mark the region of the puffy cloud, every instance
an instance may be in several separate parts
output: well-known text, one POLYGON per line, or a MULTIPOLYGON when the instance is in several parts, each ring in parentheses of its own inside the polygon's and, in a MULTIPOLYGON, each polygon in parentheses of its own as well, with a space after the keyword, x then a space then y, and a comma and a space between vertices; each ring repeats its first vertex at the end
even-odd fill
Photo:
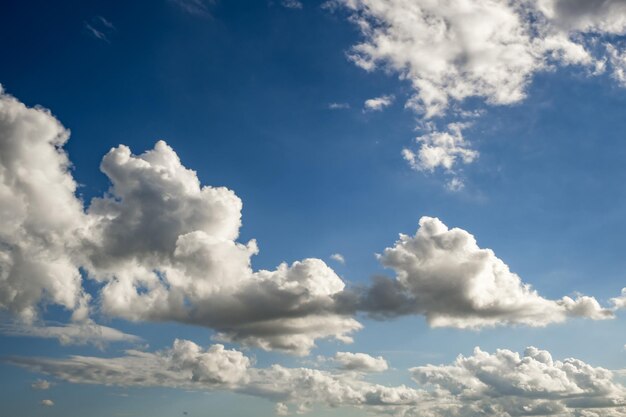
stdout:
POLYGON ((615 380, 611 371, 590 365, 577 359, 554 360, 549 352, 530 347, 522 354, 503 349, 491 354, 476 348, 472 356, 459 356, 451 365, 428 365, 411 368, 410 372, 419 387, 386 386, 365 381, 362 373, 346 371, 331 372, 307 368, 289 368, 278 365, 262 368, 253 367, 251 361, 240 352, 217 345, 204 349, 189 341, 176 340, 171 348, 155 352, 127 351, 124 356, 109 358, 74 356, 64 359, 18 357, 8 358, 10 363, 72 383, 99 384, 111 386, 164 387, 199 390, 227 390, 268 399, 275 402, 277 415, 286 415, 292 407, 297 413, 304 413, 317 405, 336 407, 346 406, 355 407, 374 414, 394 414, 399 416, 456 417, 496 415, 510 417, 516 416, 607 417, 623 416, 626 411, 626 388, 615 380))
MULTIPOLYGON (((409 82, 414 92, 405 105, 427 119, 446 115, 452 103, 462 103, 466 98, 477 97, 492 105, 507 105, 522 101, 526 96, 527 87, 536 73, 550 70, 557 66, 577 65, 587 69, 590 74, 598 74, 610 68, 615 79, 622 85, 626 84, 624 74, 626 50, 620 36, 626 33, 626 6, 622 0, 528 0, 521 1, 501 0, 330 0, 327 4, 347 11, 351 22, 357 25, 362 35, 362 41, 352 47, 348 57, 357 65, 368 71, 382 68, 409 82)), ((458 158, 450 158, 449 147, 433 146, 433 142, 454 143, 458 137, 436 130, 419 139, 420 151, 404 150, 404 157, 412 166, 430 170, 432 166, 442 166, 449 170, 460 162, 468 163, 476 159, 465 145, 462 153, 456 153, 458 158)))
POLYGON ((334 361, 339 365, 341 369, 350 371, 367 372, 381 372, 388 369, 387 361, 382 356, 374 357, 367 354, 363 353, 337 352, 334 357, 334 361))
POLYGON ((49 399, 45 399, 40 402, 41 405, 46 407, 50 407, 54 406, 54 402, 51 400, 49 399))
POLYGON ((464 164, 468 164, 472 162, 478 157, 479 153, 471 149, 463 137, 462 130, 466 125, 456 123, 448 125, 448 131, 433 131, 419 137, 415 140, 420 146, 417 153, 405 148, 402 153, 403 157, 414 170, 432 172, 437 168, 442 168, 449 172, 460 162, 464 164))
POLYGON ((390 106, 394 100, 394 96, 390 95, 385 95, 367 100, 364 102, 364 111, 381 111, 385 108, 390 106))
POLYGON ((154 149, 136 157, 124 145, 111 150, 103 159, 102 170, 111 180, 112 186, 107 196, 92 201, 88 211, 90 222, 90 239, 86 245, 89 260, 87 269, 92 277, 105 283, 101 293, 102 312, 131 320, 171 320, 214 328, 218 331, 217 340, 232 341, 265 349, 280 349, 304 355, 313 347, 316 338, 334 337, 345 342, 351 341, 348 334, 362 327, 355 319, 334 313, 333 295, 343 290, 345 283, 320 259, 307 259, 288 265, 283 263, 274 271, 252 271, 250 257, 258 252, 255 240, 244 244, 236 242, 241 224, 241 201, 231 190, 200 185, 195 172, 184 167, 175 152, 161 140, 154 149))
POLYGON ((451 403, 457 403, 457 412, 452 415, 544 415, 575 416, 590 415, 605 416, 622 415, 626 410, 626 388, 614 381, 612 372, 606 369, 589 365, 577 359, 570 358, 562 361, 554 360, 549 352, 529 346, 523 355, 504 349, 498 350, 493 355, 476 348, 472 356, 466 357, 461 355, 450 365, 430 365, 411 368, 414 380, 420 384, 435 387, 441 398, 448 398, 451 403))
POLYGON ((617 309, 622 309, 626 308, 626 287, 621 290, 621 295, 622 296, 611 299, 611 301, 617 309))
POLYGON ((37 317, 37 306, 41 303, 57 304, 69 310, 75 310, 87 300, 81 288, 81 277, 75 261, 75 242, 79 239, 78 232, 84 221, 82 206, 75 196, 76 184, 70 172, 70 161, 62 148, 69 136, 69 132, 52 115, 48 110, 38 107, 30 108, 4 92, 0 86, 0 222, 3 226, 0 230, 0 309, 6 309, 28 322, 37 317))
POLYGON ((596 320, 612 318, 614 313, 609 309, 602 308, 594 298, 580 295, 575 299, 566 296, 558 300, 550 300, 542 297, 528 284, 523 283, 518 275, 510 271, 509 267, 489 249, 480 248, 473 235, 459 228, 450 229, 438 219, 424 216, 419 223, 420 227, 414 236, 402 235, 393 247, 386 248, 379 258, 383 265, 396 271, 396 279, 379 278, 359 296, 359 308, 382 317, 406 314, 423 314, 431 326, 438 327, 476 328, 501 324, 522 324, 532 326, 544 326, 550 323, 560 322, 569 317, 584 317, 596 320))
POLYGON ((26 325, 17 323, 7 324, 0 324, 0 333, 11 336, 46 338, 56 339, 63 345, 85 345, 90 344, 102 348, 110 343, 115 342, 138 343, 142 341, 140 337, 122 332, 113 328, 96 324, 90 321, 56 326, 52 325, 26 325))
POLYGON ((46 390, 50 388, 52 384, 48 381, 44 379, 38 379, 30 385, 33 389, 42 390, 46 390))

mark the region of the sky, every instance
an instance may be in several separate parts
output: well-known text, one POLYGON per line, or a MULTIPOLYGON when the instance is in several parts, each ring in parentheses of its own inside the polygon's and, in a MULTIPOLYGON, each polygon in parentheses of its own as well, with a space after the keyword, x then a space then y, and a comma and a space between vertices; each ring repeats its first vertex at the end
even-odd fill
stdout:
POLYGON ((626 417, 626 258, 624 252, 626 200, 626 2, 619 0, 255 0, 190 0, 49 2, 8 0, 0 9, 0 414, 14 416, 331 416, 466 417, 493 416, 626 417))

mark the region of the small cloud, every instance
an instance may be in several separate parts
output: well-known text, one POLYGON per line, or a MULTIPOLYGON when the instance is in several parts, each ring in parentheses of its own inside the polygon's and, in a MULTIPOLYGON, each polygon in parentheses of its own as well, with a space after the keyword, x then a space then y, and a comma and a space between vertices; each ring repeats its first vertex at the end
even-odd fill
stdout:
POLYGON ((338 253, 335 253, 331 255, 330 258, 331 259, 342 264, 345 264, 345 260, 344 256, 338 253))
POLYGON ((47 407, 51 407, 54 406, 54 402, 52 400, 48 399, 43 399, 40 404, 43 406, 47 407))
POLYGON ((351 106, 347 103, 341 103, 333 102, 328 105, 328 109, 334 110, 349 109, 350 107, 351 106))
POLYGON ((284 416, 289 414, 289 410, 287 405, 285 403, 279 402, 275 405, 275 413, 280 416, 284 416))
POLYGON ((43 379, 39 379, 37 380, 31 384, 32 389, 43 390, 47 390, 50 388, 52 384, 48 381, 43 379))
POLYGON ((453 177, 453 178, 449 180, 446 184, 446 188, 450 191, 455 192, 462 190, 465 186, 464 181, 461 179, 457 177, 453 177))
POLYGON ((286 8, 293 9, 302 9, 303 5, 301 1, 297 0, 281 0, 281 5, 286 8))
POLYGON ((170 0, 170 2, 178 6, 180 9, 189 14, 200 17, 211 17, 209 7, 215 3, 214 0, 170 0))
POLYGON ((110 37, 116 30, 116 29, 112 22, 101 16, 96 16, 87 21, 84 22, 84 27, 88 33, 97 39, 105 42, 110 43, 110 37))
POLYGON ((395 99, 393 95, 386 95, 366 100, 364 103, 364 111, 381 111, 385 108, 391 105, 395 99))

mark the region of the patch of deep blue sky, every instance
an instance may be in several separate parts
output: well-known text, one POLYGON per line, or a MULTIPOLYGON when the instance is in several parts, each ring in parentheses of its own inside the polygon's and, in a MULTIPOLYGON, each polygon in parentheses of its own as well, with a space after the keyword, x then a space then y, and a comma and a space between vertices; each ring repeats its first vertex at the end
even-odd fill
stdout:
MULTIPOLYGON (((410 87, 383 72, 366 73, 348 61, 345 53, 360 37, 344 17, 321 9, 318 2, 306 2, 300 11, 261 1, 217 1, 206 16, 188 14, 169 1, 87 2, 8 1, 0 15, 0 81, 8 91, 29 105, 40 104, 50 109, 73 134, 67 147, 84 201, 107 190, 108 182, 97 166, 110 147, 123 143, 139 154, 152 146, 157 139, 166 139, 188 167, 197 171, 202 183, 231 187, 244 202, 242 240, 257 238, 262 252, 252 260, 255 268, 273 268, 280 262, 312 257, 324 258, 349 282, 365 282, 382 270, 372 255, 393 243, 399 232, 414 234, 420 215, 432 215, 475 234, 481 247, 489 247, 515 271, 547 297, 553 298, 579 291, 605 301, 623 288, 626 269, 623 238, 626 234, 626 141, 626 92, 606 76, 587 78, 582 70, 569 69, 536 75, 523 104, 489 108, 465 134, 482 154, 476 163, 463 167, 467 188, 457 194, 444 190, 442 174, 426 175, 410 171, 399 152, 415 138, 416 115, 402 108, 410 87), (384 94, 394 94, 398 100, 383 112, 363 113, 363 100, 384 94), (85 24, 98 24, 98 15, 114 25, 103 40, 95 36, 85 24), (348 260, 343 267, 327 257, 338 251, 348 260), (328 110, 330 102, 350 103, 351 109, 328 110)), ((323 342, 315 353, 332 354, 337 348, 385 355, 398 370, 427 362, 446 362, 478 345, 488 350, 536 345, 551 351, 556 357, 573 356, 611 369, 624 366, 624 319, 603 322, 577 321, 544 329, 506 328, 476 332, 428 329, 419 316, 384 323, 367 321, 352 347, 323 342)), ((169 345, 175 336, 209 344, 209 330, 170 324, 133 324, 113 320, 112 325, 144 337, 155 348, 169 345)), ((59 347, 55 341, 1 337, 0 354, 91 354, 94 347, 59 347)), ((1 388, 19 397, 33 394, 23 388, 34 376, 21 370, 2 366, 1 388)), ((298 363, 285 355, 253 351, 261 365, 273 362, 298 363)), ((85 408, 97 397, 98 388, 57 387, 65 393, 85 392, 85 408)), ((59 320, 64 314, 51 307, 46 318, 59 320)), ((141 393, 155 401, 162 389, 141 393)), ((226 397, 212 396, 212 404, 228 403, 226 397)), ((483 107, 478 100, 471 100, 465 108, 483 107)), ((407 376, 398 371, 395 382, 406 382, 407 376)), ((115 355, 121 347, 113 346, 103 355, 115 355)), ((103 405, 99 412, 113 411, 103 405)))

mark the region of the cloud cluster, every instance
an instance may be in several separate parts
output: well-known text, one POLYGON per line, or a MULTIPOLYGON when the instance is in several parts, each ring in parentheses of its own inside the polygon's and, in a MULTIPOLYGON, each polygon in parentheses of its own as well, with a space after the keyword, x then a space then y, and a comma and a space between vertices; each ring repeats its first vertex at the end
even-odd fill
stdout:
POLYGON ((258 250, 255 240, 243 244, 236 241, 241 223, 242 202, 232 191, 222 187, 201 186, 195 172, 184 167, 175 152, 162 140, 142 155, 133 155, 128 147, 122 145, 111 150, 103 159, 101 169, 113 184, 107 194, 92 200, 85 212, 81 201, 75 196, 76 184, 69 171, 70 163, 62 147, 70 134, 46 109, 28 107, 3 92, 0 96, 0 219, 5 226, 0 232, 0 307, 20 316, 27 325, 22 334, 57 338, 68 343, 90 334, 96 339, 127 338, 111 333, 111 329, 93 326, 88 318, 93 303, 83 289, 80 268, 101 286, 96 302, 104 315, 132 320, 175 321, 205 326, 217 330, 219 339, 267 349, 280 349, 300 354, 308 353, 317 338, 334 337, 348 343, 350 333, 362 327, 353 317, 335 313, 333 296, 344 289, 344 282, 320 259, 309 259, 280 265, 273 271, 252 271, 250 259, 258 250), (80 326, 41 328, 32 325, 41 303, 58 304, 73 312, 73 318, 80 326))
MULTIPOLYGON (((414 93, 405 105, 427 119, 446 114, 452 103, 462 103, 466 98, 477 97, 492 105, 506 105, 519 102, 525 98, 528 85, 536 73, 550 70, 557 66, 577 66, 594 75, 609 70, 620 84, 625 85, 626 50, 620 37, 626 33, 626 8, 622 0, 525 0, 521 1, 501 0, 332 0, 326 4, 348 11, 350 21, 357 24, 363 39, 350 50, 349 57, 354 63, 368 71, 382 68, 399 76, 411 84, 414 93)), ((420 150, 411 154, 405 152, 405 158, 412 164, 427 170, 432 166, 422 154, 450 155, 448 145, 439 146, 436 141, 418 139, 420 150)), ((429 130, 426 138, 446 138, 450 131, 429 130)), ((446 159, 449 163, 435 164, 449 170, 457 161, 446 159)), ((474 158, 458 160, 467 163, 474 158)))
POLYGON ((518 353, 503 349, 491 354, 476 348, 472 356, 467 357, 459 356, 453 364, 445 366, 430 365, 417 367, 411 369, 414 380, 422 385, 434 386, 441 397, 448 398, 455 412, 451 415, 475 416, 482 415, 501 415, 505 416, 528 415, 589 416, 617 416, 626 414, 626 388, 615 381, 612 372, 606 369, 591 366, 577 359, 570 358, 562 361, 554 360, 549 352, 529 346, 522 356, 518 353))
POLYGON ((480 248, 473 235, 459 228, 450 229, 437 218, 421 217, 415 236, 402 235, 393 247, 386 248, 379 258, 383 265, 394 270, 396 274, 396 279, 379 278, 358 296, 359 309, 384 317, 408 314, 423 314, 432 327, 474 328, 502 324, 522 324, 532 326, 540 326, 563 321, 569 317, 584 317, 596 320, 613 318, 613 310, 602 308, 593 297, 579 296, 575 299, 566 296, 558 300, 550 300, 542 297, 509 268, 492 250, 480 248))
MULTIPOLYGON (((353 370, 364 370, 361 365, 333 372, 307 368, 291 368, 275 365, 265 368, 255 368, 251 360, 236 350, 228 350, 219 344, 203 349, 191 341, 176 340, 171 348, 156 352, 127 351, 125 356, 110 358, 75 356, 64 359, 14 357, 9 359, 10 363, 72 383, 99 384, 111 386, 166 387, 200 390, 227 390, 268 399, 277 403, 277 414, 303 413, 318 405, 334 407, 347 406, 358 407, 372 413, 396 414, 402 416, 448 416, 452 417, 497 415, 506 417, 535 415, 567 417, 595 416, 600 417, 621 416, 626 410, 626 388, 614 380, 611 371, 589 365, 577 359, 553 360, 549 352, 530 347, 522 355, 508 350, 498 350, 493 355, 476 348, 472 356, 460 356, 450 365, 427 365, 409 369, 418 387, 386 386, 365 381, 362 374, 353 370)), ((342 355, 347 364, 372 363, 373 357, 342 355)), ((384 371, 384 359, 379 358, 375 371, 384 371)))
POLYGON ((231 189, 201 185, 196 173, 184 166, 172 148, 162 141, 138 156, 123 144, 110 150, 102 160, 101 169, 112 185, 104 196, 92 199, 86 209, 75 195, 76 184, 69 170, 70 162, 62 148, 69 132, 44 108, 30 108, 2 92, 0 103, 0 217, 4 226, 0 232, 0 308, 18 317, 18 324, 2 325, 3 333, 56 338, 63 343, 93 343, 100 346, 110 341, 136 342, 138 338, 92 322, 94 313, 134 321, 167 321, 199 325, 215 330, 215 339, 270 350, 281 350, 301 355, 309 353, 317 339, 330 338, 351 343, 351 334, 363 327, 354 317, 360 310, 384 318, 405 314, 423 314, 432 326, 477 327, 501 324, 543 325, 575 316, 601 319, 613 316, 590 296, 547 301, 519 279, 491 250, 479 248, 471 234, 458 228, 450 230, 437 219, 423 218, 415 237, 404 236, 379 257, 383 265, 396 271, 397 279, 380 278, 367 288, 350 289, 324 261, 314 258, 281 264, 273 270, 253 270, 250 259, 259 251, 256 242, 239 243, 242 203, 231 189), (70 325, 46 326, 39 325, 39 310, 47 304, 59 305, 73 314, 70 325), (95 280, 97 289, 91 296, 83 288, 83 279, 95 280))

